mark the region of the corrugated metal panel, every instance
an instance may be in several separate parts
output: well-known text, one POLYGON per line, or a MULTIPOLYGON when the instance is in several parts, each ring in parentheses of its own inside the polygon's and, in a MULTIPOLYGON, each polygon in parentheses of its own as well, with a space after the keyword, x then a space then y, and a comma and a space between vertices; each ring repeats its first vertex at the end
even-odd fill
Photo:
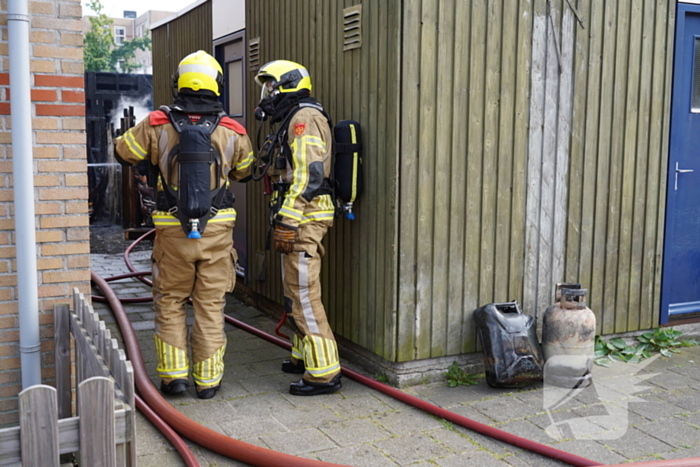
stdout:
POLYGON ((448 2, 436 0, 406 0, 403 10, 402 106, 399 283, 399 361, 476 351, 476 336, 471 314, 480 304, 521 298, 523 279, 524 210, 529 94, 529 70, 532 18, 531 1, 492 1, 448 2))
POLYGON ((153 71, 154 107, 172 104, 171 81, 180 60, 189 54, 201 49, 213 55, 212 26, 212 4, 210 0, 174 19, 152 30, 153 71))
MULTIPOLYGON (((343 52, 343 9, 361 3, 355 0, 303 0, 291 2, 260 0, 246 3, 247 37, 259 38, 260 64, 275 59, 286 59, 304 64, 312 75, 315 96, 326 108, 336 122, 342 119, 354 119, 361 123, 364 141, 365 193, 355 209, 357 221, 338 220, 325 239, 327 252, 322 265, 323 298, 332 327, 336 333, 388 359, 394 359, 397 330, 396 277, 397 250, 396 237, 396 211, 399 87, 399 32, 400 28, 399 1, 365 2, 362 9, 362 46, 343 52)), ((250 276, 249 287, 267 297, 282 302, 279 255, 264 250, 268 224, 268 206, 261 187, 249 189, 249 200, 251 257, 259 257, 250 276), (261 259, 266 254, 264 281, 259 281, 261 259)), ((253 84, 249 89, 250 115, 259 98, 259 89, 253 84)), ((257 122, 250 118, 248 126, 252 134, 257 122)))
POLYGON ((603 334, 649 328, 658 325, 664 207, 665 203, 674 25, 675 21, 675 0, 620 0, 616 2, 586 0, 579 3, 581 16, 586 19, 585 30, 577 25, 574 67, 575 80, 571 155, 566 252, 566 280, 576 279, 589 288, 590 306, 598 316, 598 332, 603 334))

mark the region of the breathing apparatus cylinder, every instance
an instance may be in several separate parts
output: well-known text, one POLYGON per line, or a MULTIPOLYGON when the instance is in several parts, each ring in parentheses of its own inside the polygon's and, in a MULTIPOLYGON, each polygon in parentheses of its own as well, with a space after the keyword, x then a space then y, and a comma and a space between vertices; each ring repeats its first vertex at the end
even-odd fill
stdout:
POLYGON ((334 174, 336 192, 337 198, 343 202, 342 209, 347 220, 354 220, 353 206, 363 190, 362 153, 361 129, 358 122, 350 120, 342 120, 333 128, 334 136, 334 149, 335 153, 334 174))
POLYGON ((201 234, 199 230, 199 220, 195 218, 196 219, 190 219, 190 223, 191 229, 187 237, 190 238, 199 239, 201 238, 201 234))

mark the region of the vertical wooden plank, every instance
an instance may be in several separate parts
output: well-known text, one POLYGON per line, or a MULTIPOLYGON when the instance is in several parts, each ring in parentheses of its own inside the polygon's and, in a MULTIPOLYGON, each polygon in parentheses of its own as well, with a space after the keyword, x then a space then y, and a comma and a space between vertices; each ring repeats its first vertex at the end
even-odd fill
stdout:
MULTIPOLYGON (((552 274, 548 290, 553 290, 555 284, 564 281, 567 219, 569 214, 567 210, 569 169, 570 161, 570 146, 572 122, 573 80, 574 73, 573 66, 575 23, 574 13, 566 0, 560 2, 561 14, 561 22, 559 28, 557 41, 560 46, 560 68, 561 72, 559 78, 558 109, 559 117, 557 125, 556 161, 553 224, 552 274)), ((553 299, 551 292, 540 308, 541 313, 550 304, 553 299)))
POLYGON ((44 385, 36 385, 23 390, 19 395, 20 428, 21 432, 21 454, 23 466, 34 466, 59 467, 58 410, 55 388, 44 385))
POLYGON ((564 282, 575 282, 582 281, 582 265, 584 261, 581 257, 584 251, 582 243, 583 230, 590 228, 583 220, 584 204, 589 204, 583 195, 584 187, 588 179, 584 178, 585 166, 585 155, 587 114, 586 107, 588 92, 587 80, 589 68, 589 34, 588 30, 592 27, 590 23, 590 1, 578 3, 579 12, 585 19, 585 25, 575 24, 575 45, 573 61, 573 78, 576 85, 573 90, 573 114, 571 132, 571 149, 570 168, 568 180, 569 201, 567 209, 567 229, 565 266, 564 277, 564 282))
POLYGON ((621 207, 619 258, 620 280, 618 284, 618 312, 616 318, 616 329, 629 330, 631 325, 634 329, 638 329, 639 307, 632 308, 632 302, 637 302, 639 281, 641 277, 641 268, 633 268, 635 244, 642 245, 643 232, 640 228, 643 224, 638 217, 636 189, 638 177, 642 179, 643 173, 637 172, 640 159, 646 161, 647 155, 641 152, 637 144, 640 116, 640 83, 643 74, 641 58, 643 43, 642 31, 644 2, 631 1, 628 30, 629 40, 628 65, 627 67, 628 75, 626 111, 627 119, 625 120, 621 207))
POLYGON ((495 209, 496 213, 494 239, 495 237, 493 297, 497 301, 507 301, 513 299, 509 294, 509 273, 511 253, 510 247, 512 240, 511 219, 513 167, 515 149, 513 143, 514 130, 515 96, 518 71, 516 67, 517 40, 518 30, 517 23, 519 12, 518 8, 503 5, 502 19, 498 27, 502 31, 502 44, 500 62, 500 96, 498 122, 498 138, 496 142, 496 166, 495 209))
POLYGON ((118 358, 119 360, 119 373, 122 383, 120 387, 126 402, 130 409, 127 415, 127 439, 129 440, 125 445, 125 454, 127 467, 136 467, 136 442, 135 435, 136 423, 135 419, 136 407, 135 403, 134 372, 132 364, 126 357, 125 353, 119 348, 118 358))
POLYGON ((418 119, 420 92, 420 63, 414 58, 420 55, 421 47, 419 34, 421 21, 421 0, 404 0, 403 5, 403 18, 401 71, 402 107, 400 118, 401 123, 400 186, 400 202, 399 259, 399 297, 398 334, 399 338, 397 360, 406 361, 415 359, 416 309, 416 244, 418 239, 416 229, 417 222, 418 162, 418 139, 419 123, 418 119))
POLYGON ((385 272, 391 250, 384 249, 384 240, 387 234, 386 221, 389 206, 387 188, 392 187, 391 176, 387 172, 387 163, 386 109, 389 91, 385 86, 387 75, 387 44, 386 39, 387 31, 384 25, 388 25, 387 9, 393 6, 388 2, 383 5, 376 2, 369 4, 372 21, 369 27, 372 34, 368 38, 370 49, 371 74, 370 87, 374 89, 370 109, 373 115, 375 129, 375 167, 372 182, 376 196, 376 209, 373 221, 375 228, 368 227, 374 234, 374 248, 373 264, 369 274, 375 277, 373 283, 374 293, 368 304, 373 316, 370 320, 374 335, 372 349, 376 354, 383 355, 389 336, 386 329, 387 316, 392 310, 384 305, 387 293, 391 293, 386 287, 385 272))
POLYGON ((457 220, 450 217, 450 197, 447 195, 450 189, 451 163, 451 149, 453 126, 458 126, 459 120, 453 120, 453 101, 455 99, 454 78, 455 6, 452 2, 440 2, 437 6, 438 10, 437 47, 437 97, 435 102, 438 110, 435 116, 436 121, 434 135, 434 175, 432 183, 434 187, 433 212, 430 221, 434 227, 432 255, 432 323, 430 352, 431 356, 446 356, 448 341, 448 331, 451 327, 448 321, 448 278, 449 258, 452 253, 450 246, 451 240, 449 236, 451 223, 457 220))
POLYGON ((614 54, 609 58, 613 61, 614 73, 613 79, 611 136, 609 158, 610 156, 609 179, 608 215, 605 262, 606 266, 604 294, 605 298, 603 324, 606 333, 614 332, 618 327, 617 319, 618 305, 616 293, 620 274, 619 263, 620 216, 623 148, 623 133, 617 130, 617 124, 626 118, 625 109, 626 105, 625 98, 627 58, 629 43, 628 33, 630 0, 621 0, 617 3, 617 15, 610 18, 616 23, 616 35, 614 41, 614 54))
MULTIPOLYGON (((481 228, 477 220, 481 218, 482 166, 484 124, 483 113, 485 102, 485 87, 486 39, 487 6, 483 0, 476 0, 471 3, 470 22, 470 38, 469 59, 470 63, 467 138, 467 150, 466 224, 464 309, 472 311, 476 309, 483 298, 479 295, 480 285, 480 254, 481 228)), ((475 329, 470 319, 465 319, 462 324, 462 352, 476 351, 476 340, 475 329)))
POLYGON ((539 276, 540 238, 541 185, 542 175, 545 114, 545 92, 547 52, 548 43, 547 36, 549 28, 547 18, 547 7, 546 0, 534 0, 533 16, 530 115, 530 125, 528 151, 526 211, 525 217, 526 229, 526 237, 524 275, 523 308, 526 312, 534 314, 537 304, 539 276))
POLYGON ((468 2, 456 2, 454 16, 456 26, 454 30, 455 38, 452 59, 455 78, 453 82, 454 94, 454 104, 451 117, 454 122, 451 127, 451 155, 449 216, 451 220, 449 227, 450 249, 448 271, 447 318, 448 326, 446 333, 446 354, 457 354, 461 352, 463 338, 473 335, 471 311, 463 307, 464 300, 465 276, 466 227, 467 223, 466 211, 467 161, 467 135, 464 129, 464 116, 468 114, 469 100, 469 77, 471 68, 469 57, 471 27, 468 2), (470 326, 465 330, 465 325, 470 326))
POLYGON ((495 251, 496 247, 495 243, 497 184, 495 174, 497 174, 497 153, 499 133, 499 87, 501 82, 500 67, 502 36, 501 26, 502 2, 487 2, 485 81, 485 98, 483 110, 484 131, 483 136, 483 145, 481 215, 480 267, 479 296, 482 303, 498 301, 494 296, 495 251))
POLYGON ((631 231, 632 248, 631 253, 629 299, 627 323, 627 330, 637 330, 641 328, 642 315, 651 314, 651 309, 644 310, 642 305, 645 286, 645 277, 647 273, 644 262, 646 251, 644 247, 647 243, 650 232, 645 230, 646 220, 646 196, 648 169, 650 162, 649 140, 651 89, 652 74, 647 72, 649 63, 653 60, 654 25, 656 12, 653 0, 645 0, 641 8, 641 18, 637 17, 633 23, 632 30, 638 27, 641 37, 636 39, 640 44, 640 49, 635 70, 639 75, 639 87, 638 118, 636 122, 636 137, 637 153, 634 184, 633 205, 634 216, 631 231))
MULTIPOLYGON (((383 117, 386 133, 384 152, 387 182, 386 186, 387 206, 385 211, 387 214, 383 220, 386 227, 384 236, 385 264, 385 309, 392 311, 385 314, 386 332, 384 358, 396 362, 398 334, 397 330, 398 312, 398 260, 399 204, 398 200, 399 178, 400 116, 401 88, 390 74, 384 72, 382 81, 387 99, 382 105, 382 111, 386 111, 383 117)), ((397 70, 401 70, 401 42, 403 27, 401 9, 403 3, 399 0, 390 0, 390 8, 385 11, 386 24, 386 57, 380 56, 380 61, 397 70)))
POLYGON ((509 274, 509 299, 516 299, 522 304, 523 298, 525 227, 527 172, 528 150, 528 123, 530 92, 530 80, 532 45, 533 17, 533 5, 531 0, 520 0, 519 4, 516 69, 517 75, 515 87, 515 110, 513 162, 511 240, 510 248, 511 252, 509 274))
POLYGON ((598 327, 600 333, 611 333, 614 327, 614 310, 606 308, 609 306, 606 285, 607 278, 610 274, 605 270, 609 267, 606 258, 606 248, 609 199, 610 147, 612 143, 612 110, 615 61, 614 53, 616 26, 616 10, 617 2, 605 2, 603 11, 602 30, 602 65, 601 76, 599 85, 600 117, 597 123, 599 134, 597 152, 596 192, 595 203, 593 267, 592 268, 591 293, 594 297, 599 297, 598 327))
POLYGON ((54 325, 55 359, 56 385, 57 395, 58 418, 68 418, 72 416, 71 405, 71 369, 70 346, 70 323, 69 316, 70 310, 67 304, 54 305, 54 325))
POLYGON ((81 394, 79 407, 81 460, 85 465, 111 467, 116 467, 114 399, 114 386, 110 379, 102 377, 93 377, 81 383, 78 390, 81 394))
POLYGON ((555 252, 557 248, 557 230, 555 230, 555 215, 557 208, 557 178, 560 167, 557 167, 558 158, 557 145, 557 128, 560 117, 559 99, 560 77, 564 70, 561 61, 561 30, 562 0, 547 0, 547 7, 545 11, 547 49, 547 54, 545 66, 544 101, 543 109, 544 117, 542 152, 541 158, 540 201, 538 233, 539 237, 539 250, 537 278, 537 294, 534 307, 528 311, 538 318, 538 328, 541 327, 541 316, 545 309, 552 301, 556 267, 555 252))
MULTIPOLYGON (((660 318, 660 299, 665 210, 665 203, 667 191, 666 181, 669 141, 671 95, 673 68, 673 40, 675 34, 676 14, 675 2, 668 0, 657 0, 657 6, 652 94, 654 96, 651 113, 650 154, 661 154, 663 157, 650 157, 649 184, 648 188, 649 212, 657 215, 655 223, 650 215, 649 232, 655 232, 655 250, 653 258, 647 258, 653 271, 653 286, 648 294, 651 298, 649 305, 651 318, 648 324, 644 323, 643 328, 658 327, 660 318), (656 191, 650 191, 656 187, 656 191)), ((654 240, 650 239, 650 245, 654 240)))
MULTIPOLYGON (((585 102, 580 103, 582 107, 580 119, 583 127, 580 145, 583 153, 582 190, 579 259, 579 275, 569 276, 589 289, 588 306, 596 312, 598 333, 601 328, 601 314, 602 290, 594 284, 595 240, 597 207, 596 198, 598 191, 597 169, 599 128, 598 122, 600 105, 600 83, 602 68, 602 54, 603 40, 602 33, 592 35, 588 31, 580 33, 585 37, 585 41, 579 40, 582 49, 580 66, 585 74, 581 87, 586 89, 585 102)), ((604 5, 597 1, 589 0, 582 5, 580 13, 588 18, 586 25, 587 29, 603 31, 604 5)))
POLYGON ((417 249, 416 320, 416 358, 427 358, 431 356, 430 347, 433 301, 432 253, 435 243, 435 227, 433 217, 433 203, 435 196, 433 181, 435 177, 434 150, 436 123, 435 125, 436 113, 437 26, 438 0, 422 0, 420 37, 421 45, 420 76, 419 125, 418 132, 419 136, 418 181, 417 227, 419 234, 417 249))
MULTIPOLYGON (((376 18, 374 14, 377 4, 365 3, 363 7, 362 15, 363 31, 363 46, 353 51, 359 60, 359 99, 359 121, 366 122, 363 133, 366 143, 366 147, 372 148, 376 147, 377 126, 375 109, 376 99, 376 76, 373 59, 376 55, 373 40, 376 34, 376 18)), ((361 255, 359 259, 360 273, 361 280, 359 290, 360 299, 358 303, 362 326, 361 332, 363 336, 361 343, 364 348, 375 351, 375 325, 374 320, 376 316, 369 310, 377 311, 369 302, 376 297, 376 238, 377 202, 365 203, 363 207, 363 215, 367 217, 368 222, 358 223, 361 244, 366 245, 366 250, 369 254, 361 255)), ((377 200, 376 183, 377 159, 368 164, 365 171, 365 187, 367 191, 364 195, 368 198, 377 200)))
POLYGON ((639 268, 639 296, 630 298, 630 308, 635 307, 639 309, 636 322, 632 319, 630 325, 640 329, 651 328, 655 273, 657 221, 659 190, 659 175, 657 171, 661 158, 650 156, 657 149, 652 147, 652 127, 657 122, 652 121, 653 105, 659 91, 654 89, 655 72, 665 67, 663 57, 659 68, 658 41, 656 30, 659 19, 658 0, 646 0, 644 4, 642 37, 643 41, 641 62, 643 66, 650 64, 651 71, 642 74, 640 89, 640 115, 638 135, 638 145, 644 156, 639 158, 636 185, 636 196, 635 213, 639 212, 639 227, 643 233, 640 237, 636 231, 634 235, 632 268, 639 268), (636 248, 641 248, 641 252, 635 253, 636 248))

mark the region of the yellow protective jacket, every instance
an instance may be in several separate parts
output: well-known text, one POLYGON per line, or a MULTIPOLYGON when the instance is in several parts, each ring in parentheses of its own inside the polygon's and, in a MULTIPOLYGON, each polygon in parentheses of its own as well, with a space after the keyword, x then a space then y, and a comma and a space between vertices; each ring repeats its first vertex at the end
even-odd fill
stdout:
POLYGON ((324 180, 330 177, 332 158, 332 136, 328 121, 322 112, 313 107, 304 107, 293 115, 288 126, 287 133, 288 144, 291 150, 291 165, 288 159, 286 171, 273 172, 273 180, 276 175, 281 175, 289 185, 276 218, 277 223, 295 230, 302 224, 314 221, 321 221, 332 226, 335 213, 335 208, 330 194, 319 194, 324 185, 324 180))
MULTIPOLYGON (((123 160, 134 165, 146 159, 152 164, 158 165, 162 174, 168 173, 167 168, 168 155, 179 141, 179 135, 172 125, 165 110, 158 110, 150 113, 148 118, 144 119, 117 139, 116 151, 123 160)), ((219 186, 228 185, 228 180, 239 181, 249 176, 254 158, 251 143, 242 125, 227 117, 222 117, 217 127, 211 135, 211 144, 222 157, 222 169, 219 174, 213 173, 216 167, 212 166, 212 189, 216 186, 214 177, 219 177, 219 186)), ((163 211, 157 211, 152 215, 155 227, 179 226, 180 222, 175 216, 163 211)), ((234 208, 220 209, 216 215, 207 222, 235 222, 236 212, 234 208)), ((173 160, 170 169, 171 179, 166 181, 172 188, 177 189, 177 160, 173 160)))

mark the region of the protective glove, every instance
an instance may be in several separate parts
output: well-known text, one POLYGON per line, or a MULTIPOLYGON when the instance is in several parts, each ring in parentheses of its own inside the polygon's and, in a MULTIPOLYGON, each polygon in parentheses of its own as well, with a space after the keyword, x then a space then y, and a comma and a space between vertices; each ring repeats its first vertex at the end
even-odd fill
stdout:
POLYGON ((279 253, 288 254, 292 252, 294 248, 295 239, 296 231, 287 227, 278 224, 275 226, 274 237, 274 242, 275 248, 279 253))

